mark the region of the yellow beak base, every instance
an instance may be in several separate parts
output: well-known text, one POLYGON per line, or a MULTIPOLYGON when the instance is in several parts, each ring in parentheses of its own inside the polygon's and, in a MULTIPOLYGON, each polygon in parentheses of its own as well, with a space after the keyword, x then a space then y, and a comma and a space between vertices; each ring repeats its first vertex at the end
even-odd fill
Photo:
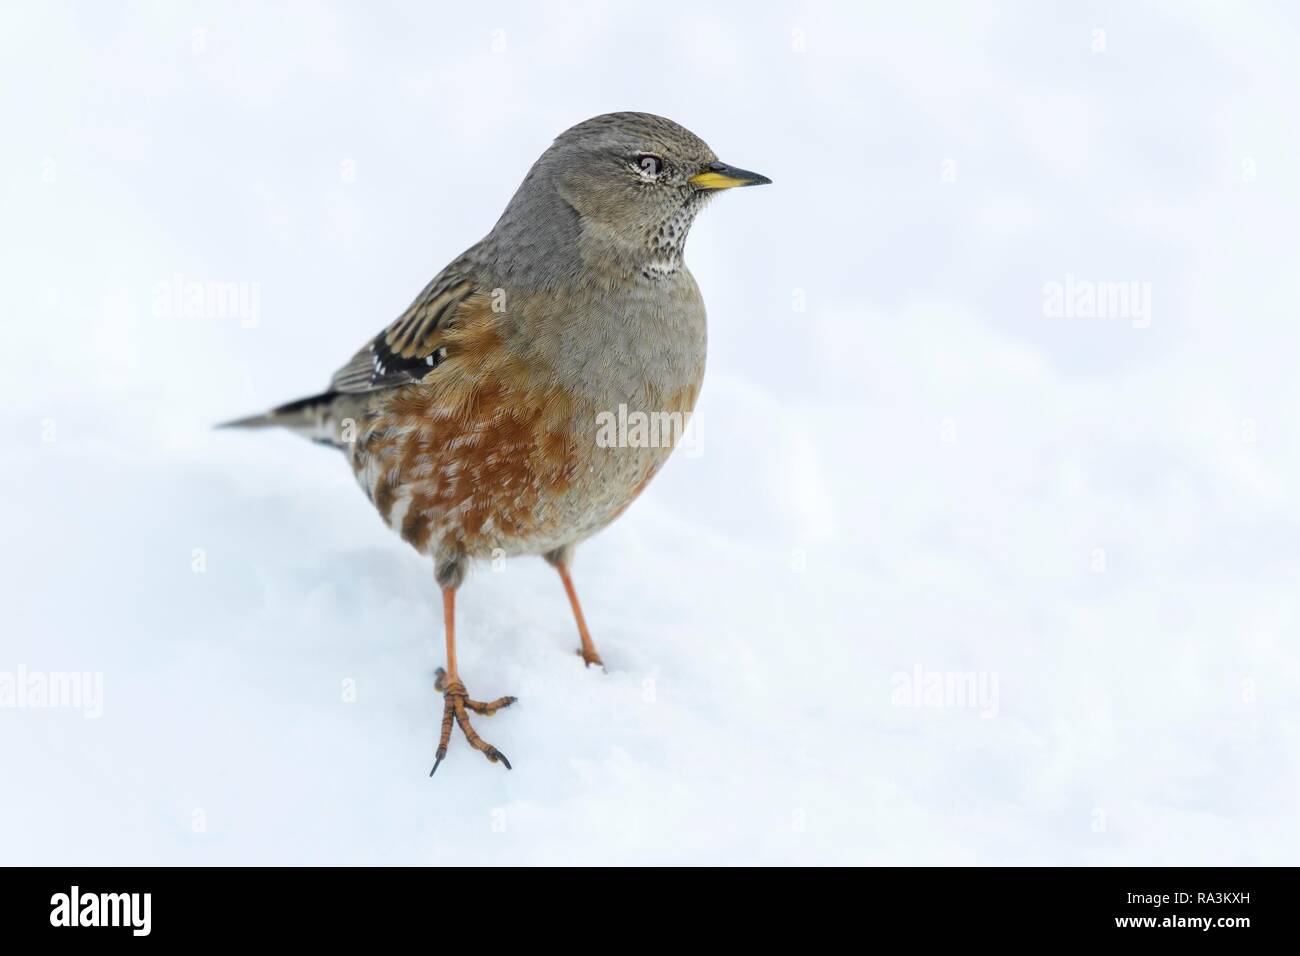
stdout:
POLYGON ((706 170, 689 178, 688 182, 696 188, 712 190, 732 188, 755 185, 770 184, 771 180, 759 174, 716 162, 710 164, 706 170))

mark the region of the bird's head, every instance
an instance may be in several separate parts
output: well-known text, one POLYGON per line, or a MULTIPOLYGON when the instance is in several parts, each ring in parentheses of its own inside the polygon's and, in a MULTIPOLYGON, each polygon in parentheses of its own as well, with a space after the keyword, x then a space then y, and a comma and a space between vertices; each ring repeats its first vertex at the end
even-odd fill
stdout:
POLYGON ((704 141, 672 120, 646 113, 624 112, 601 115, 576 125, 560 135, 533 168, 511 205, 527 208, 548 193, 559 198, 578 215, 582 242, 639 261, 651 271, 671 272, 680 266, 684 241, 697 212, 719 190, 770 183, 767 177, 722 163, 704 141))

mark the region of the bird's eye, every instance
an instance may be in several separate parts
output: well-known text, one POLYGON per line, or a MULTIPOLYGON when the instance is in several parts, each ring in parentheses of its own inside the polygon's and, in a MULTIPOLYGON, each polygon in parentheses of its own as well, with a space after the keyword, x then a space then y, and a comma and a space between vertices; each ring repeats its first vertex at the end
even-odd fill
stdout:
POLYGON ((662 172, 663 162, 660 157, 650 154, 639 154, 634 158, 634 163, 639 170, 644 174, 651 177, 656 177, 662 172))

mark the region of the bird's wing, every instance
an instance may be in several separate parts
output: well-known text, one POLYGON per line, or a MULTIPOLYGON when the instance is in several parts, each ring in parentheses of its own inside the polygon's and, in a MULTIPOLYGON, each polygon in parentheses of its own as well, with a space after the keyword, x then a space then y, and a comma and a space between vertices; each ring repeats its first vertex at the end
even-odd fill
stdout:
POLYGON ((429 283, 408 309, 365 346, 345 365, 335 373, 330 386, 332 392, 363 393, 419 382, 446 356, 439 342, 461 305, 476 292, 475 284, 454 264, 429 283))

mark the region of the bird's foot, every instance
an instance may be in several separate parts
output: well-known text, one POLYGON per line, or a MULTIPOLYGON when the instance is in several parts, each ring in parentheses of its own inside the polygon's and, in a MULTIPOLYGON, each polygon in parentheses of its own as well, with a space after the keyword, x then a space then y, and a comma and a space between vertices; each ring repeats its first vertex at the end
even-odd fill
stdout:
POLYGON ((506 756, 478 736, 468 718, 467 710, 483 716, 490 716, 499 710, 516 702, 516 698, 511 696, 501 697, 487 703, 469 698, 465 686, 457 679, 449 679, 445 669, 437 668, 435 689, 444 694, 444 711, 440 737, 433 768, 430 773, 431 778, 445 757, 451 734, 453 721, 458 724, 470 745, 482 753, 491 763, 502 762, 508 770, 512 768, 506 756))
POLYGON ((575 653, 584 660, 585 666, 590 667, 594 665, 600 667, 602 671, 606 670, 605 665, 594 647, 589 649, 585 648, 579 648, 575 653))

